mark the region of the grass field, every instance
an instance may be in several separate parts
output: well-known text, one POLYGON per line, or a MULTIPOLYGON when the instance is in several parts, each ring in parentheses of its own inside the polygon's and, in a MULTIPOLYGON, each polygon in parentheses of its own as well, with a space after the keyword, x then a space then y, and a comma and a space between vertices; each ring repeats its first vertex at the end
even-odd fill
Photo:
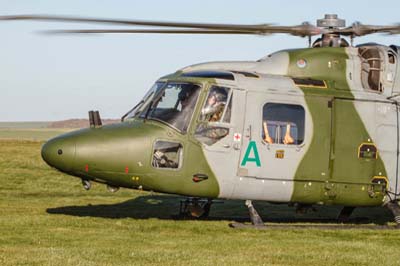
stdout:
POLYGON ((73 129, 57 128, 47 128, 51 122, 0 122, 0 140, 8 139, 19 140, 23 140, 44 141, 48 139, 61 134, 72 130, 73 129))
POLYGON ((24 140, 43 141, 66 132, 70 131, 72 129, 42 129, 22 128, 0 128, 0 139, 24 140))
POLYGON ((9 129, 11 128, 16 129, 43 129, 48 127, 48 125, 52 122, 31 122, 25 121, 27 122, 0 122, 0 128, 4 128, 9 129))
MULTIPOLYGON (((338 230, 306 229, 275 229, 265 230, 243 229, 232 229, 227 226, 231 221, 247 219, 247 211, 242 201, 232 201, 213 205, 209 220, 178 220, 173 218, 178 211, 179 201, 178 197, 123 189, 114 194, 108 193, 103 185, 95 185, 91 191, 83 191, 78 179, 60 173, 50 168, 43 163, 40 157, 41 142, 16 140, 0 140, 0 265, 308 265, 400 265, 400 230, 382 230, 360 229, 338 230)), ((272 205, 256 202, 255 205, 267 222, 289 222, 296 219, 302 223, 312 223, 314 218, 329 218, 325 223, 332 223, 338 209, 334 207, 318 207, 318 212, 304 215, 297 215, 292 208, 281 205, 272 205)), ((386 210, 379 208, 357 209, 352 221, 361 221, 368 224, 373 222, 384 223, 391 221, 391 216, 386 210)))

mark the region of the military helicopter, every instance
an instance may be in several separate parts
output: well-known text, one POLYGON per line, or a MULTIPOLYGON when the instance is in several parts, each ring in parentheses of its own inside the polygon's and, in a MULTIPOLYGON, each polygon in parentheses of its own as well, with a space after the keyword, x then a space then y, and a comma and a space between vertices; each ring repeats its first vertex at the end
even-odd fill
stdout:
POLYGON ((357 206, 384 206, 390 209, 400 228, 400 208, 398 204, 400 190, 399 169, 399 111, 400 87, 399 46, 387 46, 370 43, 354 46, 353 38, 376 33, 400 34, 400 25, 387 26, 365 25, 357 22, 346 28, 344 20, 333 14, 329 14, 318 20, 316 26, 306 22, 295 26, 215 24, 121 20, 35 15, 1 16, 0 20, 28 20, 97 23, 134 26, 146 26, 158 28, 58 30, 51 33, 128 33, 265 35, 281 33, 308 38, 309 47, 275 52, 256 61, 211 62, 188 66, 158 79, 139 103, 123 116, 120 123, 103 126, 98 112, 89 111, 90 127, 59 136, 48 141, 42 148, 42 158, 51 166, 63 172, 81 179, 85 189, 90 189, 91 182, 105 183, 112 192, 121 187, 181 195, 189 197, 182 208, 195 216, 207 216, 214 198, 245 200, 253 226, 265 226, 253 205, 253 200, 275 203, 296 204, 300 209, 315 205, 339 205, 343 207, 338 219, 345 222, 357 206))

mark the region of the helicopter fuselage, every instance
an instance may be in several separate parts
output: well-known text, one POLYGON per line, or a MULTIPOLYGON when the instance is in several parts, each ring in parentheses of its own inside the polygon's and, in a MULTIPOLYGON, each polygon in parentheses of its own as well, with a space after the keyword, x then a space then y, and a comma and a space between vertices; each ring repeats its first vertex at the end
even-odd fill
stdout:
POLYGON ((157 86, 118 124, 84 129, 61 135, 47 142, 42 148, 42 157, 50 165, 67 174, 113 186, 183 195, 192 197, 258 200, 283 203, 288 202, 307 204, 333 204, 349 206, 377 206, 396 198, 400 189, 399 170, 399 108, 396 99, 400 92, 397 48, 375 45, 366 45, 358 47, 332 48, 314 48, 280 51, 255 62, 218 62, 195 65, 184 68, 157 81, 157 86), (207 106, 213 93, 223 98, 219 115, 207 115, 207 106), (191 106, 186 108, 184 93, 191 97, 191 106))

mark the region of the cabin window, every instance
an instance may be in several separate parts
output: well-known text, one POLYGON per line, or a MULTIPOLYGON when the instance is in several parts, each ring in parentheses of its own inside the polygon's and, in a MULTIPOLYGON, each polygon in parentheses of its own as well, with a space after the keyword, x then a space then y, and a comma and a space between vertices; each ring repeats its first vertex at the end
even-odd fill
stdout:
POLYGON ((388 55, 389 63, 391 64, 395 64, 395 55, 391 52, 389 52, 388 55))
POLYGON ((157 141, 154 145, 152 162, 152 166, 156 168, 165 168, 176 169, 180 168, 183 149, 182 145, 180 143, 168 141, 157 141))
POLYGON ((230 123, 231 116, 232 100, 231 89, 226 87, 218 86, 212 86, 207 96, 200 115, 199 123, 196 129, 195 136, 199 141, 207 145, 211 145, 217 142, 229 134, 229 128, 228 128, 222 124, 230 123))
POLYGON ((382 92, 383 88, 381 81, 382 61, 382 57, 380 52, 378 48, 374 47, 359 47, 359 53, 361 60, 362 65, 361 66, 361 79, 363 87, 366 89, 382 92))
POLYGON ((274 144, 297 145, 303 143, 304 139, 305 115, 305 111, 303 107, 299 105, 286 104, 274 103, 268 103, 263 106, 262 136, 263 141, 269 144, 274 144))

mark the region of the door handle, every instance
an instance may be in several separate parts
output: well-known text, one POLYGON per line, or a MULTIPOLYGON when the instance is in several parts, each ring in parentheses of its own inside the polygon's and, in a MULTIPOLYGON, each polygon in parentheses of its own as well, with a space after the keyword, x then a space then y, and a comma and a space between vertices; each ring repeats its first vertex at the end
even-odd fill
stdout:
POLYGON ((228 144, 223 144, 222 147, 226 148, 230 148, 230 145, 228 144))

